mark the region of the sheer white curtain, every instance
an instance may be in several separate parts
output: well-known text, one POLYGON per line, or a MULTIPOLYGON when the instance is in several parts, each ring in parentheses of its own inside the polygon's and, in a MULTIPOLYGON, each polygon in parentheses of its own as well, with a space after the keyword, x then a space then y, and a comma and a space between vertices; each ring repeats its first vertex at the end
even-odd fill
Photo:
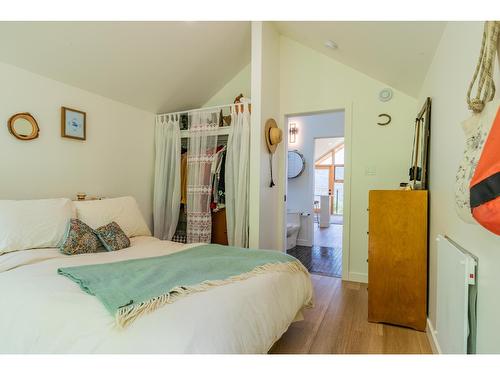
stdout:
POLYGON ((244 110, 237 113, 233 106, 231 115, 232 119, 231 123, 233 129, 228 139, 226 159, 225 185, 226 187, 226 214, 228 241, 229 245, 243 247, 248 247, 248 235, 249 221, 248 217, 249 209, 249 165, 250 143, 250 115, 248 104, 244 104, 244 110))
POLYGON ((180 172, 181 144, 179 122, 179 115, 159 115, 156 120, 155 131, 155 172, 153 204, 154 236, 163 240, 170 240, 174 235, 178 221, 179 215, 181 194, 180 181, 181 177, 180 172))
POLYGON ((210 111, 204 112, 200 111, 189 114, 188 121, 189 133, 187 159, 187 228, 186 232, 187 238, 187 243, 203 242, 207 243, 211 243, 211 216, 210 203, 212 195, 212 181, 211 168, 215 157, 217 145, 217 136, 214 132, 218 129, 219 119, 219 111, 210 111))

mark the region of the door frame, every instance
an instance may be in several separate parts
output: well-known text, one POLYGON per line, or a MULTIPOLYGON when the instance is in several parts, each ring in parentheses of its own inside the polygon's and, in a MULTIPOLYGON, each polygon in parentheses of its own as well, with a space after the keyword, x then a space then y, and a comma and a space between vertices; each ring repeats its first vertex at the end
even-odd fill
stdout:
MULTIPOLYGON (((291 112, 283 114, 281 118, 283 122, 283 138, 284 146, 281 150, 280 158, 282 162, 279 167, 278 173, 280 193, 280 197, 285 197, 287 192, 287 172, 288 133, 288 118, 307 115, 344 111, 344 179, 343 220, 342 255, 342 280, 350 280, 349 272, 350 268, 350 249, 351 187, 352 153, 352 103, 349 103, 335 108, 324 110, 304 112, 291 112)), ((286 253, 286 232, 287 210, 287 202, 283 198, 280 202, 282 215, 281 226, 281 241, 283 245, 282 251, 286 253)), ((313 211, 313 204, 311 207, 311 214, 313 211)))

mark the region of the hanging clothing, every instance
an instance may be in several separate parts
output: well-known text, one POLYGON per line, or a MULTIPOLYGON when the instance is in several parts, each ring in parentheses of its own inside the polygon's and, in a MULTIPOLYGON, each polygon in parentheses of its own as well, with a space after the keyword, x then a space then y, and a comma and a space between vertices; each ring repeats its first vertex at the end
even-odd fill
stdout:
POLYGON ((176 231, 172 239, 173 242, 186 243, 187 241, 187 232, 186 234, 187 226, 187 218, 184 205, 181 205, 181 209, 180 209, 178 222, 176 231))
POLYGON ((179 124, 179 116, 171 115, 157 116, 155 128, 155 169, 153 203, 153 212, 154 236, 162 240, 170 240, 174 234, 177 226, 180 206, 180 165, 181 143, 179 124))
POLYGON ((226 150, 226 146, 222 146, 217 152, 213 163, 211 172, 212 174, 212 197, 211 208, 213 212, 215 212, 225 207, 225 168, 226 150))
POLYGON ((249 235, 249 175, 250 141, 250 120, 249 103, 242 106, 244 107, 243 111, 236 112, 235 107, 232 107, 231 122, 233 129, 229 136, 227 146, 225 169, 225 198, 228 242, 230 246, 248 247, 249 235))
POLYGON ((187 152, 186 152, 181 155, 181 199, 180 203, 182 204, 186 204, 187 200, 187 152))
POLYGON ((187 201, 186 205, 187 211, 187 243, 203 242, 207 243, 211 243, 211 214, 210 207, 212 187, 211 168, 216 154, 217 140, 217 135, 213 135, 218 128, 219 122, 219 115, 218 111, 200 112, 189 113, 188 124, 190 135, 188 142, 187 165, 187 201))

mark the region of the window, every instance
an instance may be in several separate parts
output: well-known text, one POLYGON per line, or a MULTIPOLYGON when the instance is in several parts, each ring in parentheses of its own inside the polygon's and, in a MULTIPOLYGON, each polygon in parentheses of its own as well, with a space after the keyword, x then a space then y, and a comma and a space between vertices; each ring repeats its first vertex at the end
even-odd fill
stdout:
POLYGON ((315 171, 315 193, 314 191, 315 196, 328 195, 329 193, 329 169, 322 169, 316 168, 315 171))
POLYGON ((343 181, 344 179, 344 167, 343 165, 341 166, 335 166, 335 181, 343 181))
POLYGON ((336 145, 331 149, 315 160, 315 175, 314 198, 317 203, 315 205, 315 210, 319 209, 320 196, 325 195, 331 196, 330 213, 341 215, 343 212, 343 199, 344 177, 344 144, 342 143, 336 145))
POLYGON ((334 159, 335 160, 334 164, 344 164, 344 149, 343 144, 341 147, 334 151, 334 159))

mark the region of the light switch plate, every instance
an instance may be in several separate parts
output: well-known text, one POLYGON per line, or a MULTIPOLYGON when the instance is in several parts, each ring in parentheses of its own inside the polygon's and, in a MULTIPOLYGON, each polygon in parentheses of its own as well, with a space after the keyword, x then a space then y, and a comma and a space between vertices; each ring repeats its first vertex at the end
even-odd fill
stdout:
POLYGON ((376 166, 366 166, 365 169, 365 175, 372 176, 376 175, 376 166))

